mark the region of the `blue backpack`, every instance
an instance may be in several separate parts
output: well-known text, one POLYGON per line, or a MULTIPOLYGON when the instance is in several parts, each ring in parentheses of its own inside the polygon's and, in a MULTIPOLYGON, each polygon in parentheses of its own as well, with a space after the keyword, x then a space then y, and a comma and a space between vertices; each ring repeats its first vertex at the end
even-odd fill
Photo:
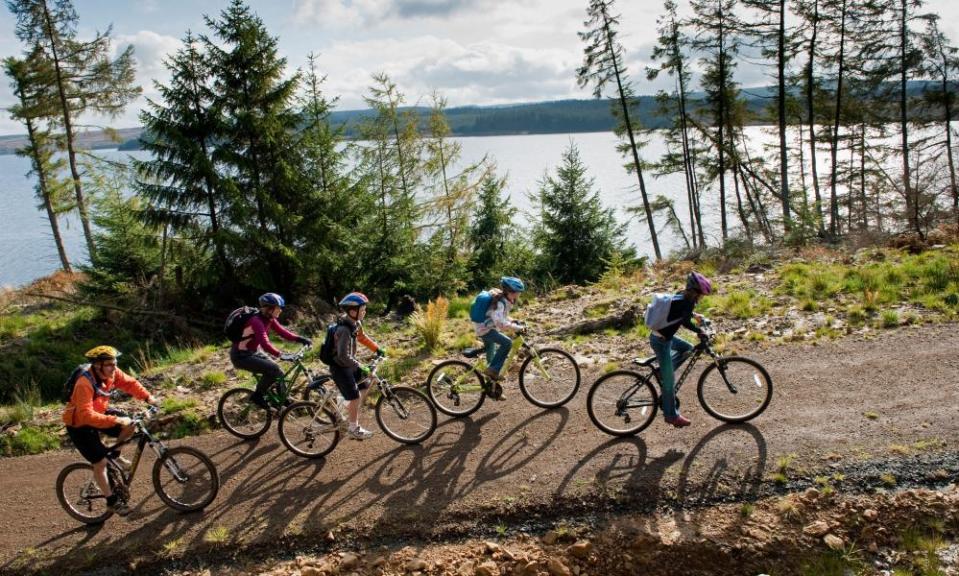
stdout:
POLYGON ((645 312, 644 319, 646 325, 650 330, 657 331, 682 320, 682 317, 671 322, 668 321, 668 316, 672 303, 676 297, 670 294, 654 294, 652 299, 645 312))
POLYGON ((486 320, 488 309, 492 305, 501 297, 501 293, 495 293, 485 289, 476 296, 471 305, 469 315, 471 321, 475 323, 484 323, 486 320))

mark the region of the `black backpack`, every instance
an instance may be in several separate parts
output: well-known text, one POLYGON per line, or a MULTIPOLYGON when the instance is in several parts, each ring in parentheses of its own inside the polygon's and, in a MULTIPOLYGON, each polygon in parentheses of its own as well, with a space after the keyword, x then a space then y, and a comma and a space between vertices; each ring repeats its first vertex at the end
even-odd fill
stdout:
POLYGON ((335 349, 334 335, 339 325, 339 323, 335 321, 329 324, 326 329, 326 334, 318 355, 321 361, 330 366, 333 366, 335 362, 335 349))
POLYGON ((94 391, 95 395, 109 395, 101 391, 100 392, 97 380, 91 370, 91 364, 82 364, 77 366, 63 386, 62 395, 62 401, 67 404, 71 401, 75 386, 81 376, 87 376, 90 380, 94 382, 94 391))
POLYGON ((249 320, 258 313, 258 309, 248 306, 244 306, 231 312, 228 316, 224 325, 224 332, 229 339, 234 343, 240 342, 243 338, 242 334, 249 320))

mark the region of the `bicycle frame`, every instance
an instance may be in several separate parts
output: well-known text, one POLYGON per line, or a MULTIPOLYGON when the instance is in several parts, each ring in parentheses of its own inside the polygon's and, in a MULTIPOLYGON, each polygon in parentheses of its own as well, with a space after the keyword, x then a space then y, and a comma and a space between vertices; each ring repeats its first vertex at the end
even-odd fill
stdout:
MULTIPOLYGON (((283 376, 276 381, 270 389, 265 394, 269 402, 275 405, 281 405, 289 398, 294 396, 299 390, 295 385, 300 379, 300 375, 305 375, 308 386, 314 379, 314 375, 306 365, 302 361, 302 357, 309 348, 305 346, 294 354, 294 359, 291 360, 292 366, 283 372, 283 376), (284 384, 283 389, 286 393, 282 394, 278 392, 280 384, 284 384)), ((261 376, 254 377, 254 382, 258 383, 261 376)))
MULTIPOLYGON (((321 386, 324 390, 323 394, 316 402, 318 409, 315 413, 313 418, 314 422, 318 414, 321 414, 323 408, 329 408, 334 415, 336 420, 337 425, 345 419, 336 403, 335 399, 339 391, 336 385, 330 380, 326 380, 333 384, 329 386, 321 386)), ((375 385, 380 392, 388 398, 392 398, 392 388, 387 381, 379 377, 377 373, 378 366, 383 360, 383 356, 377 356, 370 362, 370 374, 359 383, 370 382, 371 386, 375 385)))
MULTIPOLYGON (((546 378, 551 380, 552 377, 544 365, 536 349, 528 343, 522 334, 513 337, 511 348, 500 373, 506 373, 518 355, 521 350, 525 349, 533 358, 533 363, 546 378)), ((457 392, 476 392, 483 391, 483 386, 479 386, 464 384, 464 380, 470 378, 470 373, 465 373, 451 383, 451 388, 457 392)), ((472 371, 476 373, 484 384, 487 378, 483 372, 489 365, 483 352, 472 366, 472 371)))
MULTIPOLYGON (((685 363, 685 366, 679 377, 675 382, 675 394, 678 396, 682 386, 701 357, 705 354, 709 355, 712 360, 717 366, 717 370, 732 393, 737 393, 736 387, 728 380, 721 355, 717 354, 712 348, 708 341, 703 344, 694 347, 689 356, 680 359, 680 364, 685 363)), ((659 365, 650 367, 650 374, 660 386, 662 386, 659 365)), ((713 336, 716 332, 710 329, 710 323, 707 322, 704 327, 709 335, 713 336)))
MULTIPOLYGON (((134 420, 135 432, 130 438, 122 442, 115 443, 110 450, 119 450, 124 446, 136 440, 136 447, 129 470, 125 470, 112 458, 107 458, 108 466, 116 472, 122 480, 122 490, 125 498, 129 497, 128 487, 138 468, 144 450, 148 445, 159 459, 166 455, 167 449, 163 443, 149 431, 145 423, 158 412, 158 408, 152 407, 134 420)), ((178 481, 187 481, 181 471, 176 467, 176 463, 171 460, 164 463, 178 481)))

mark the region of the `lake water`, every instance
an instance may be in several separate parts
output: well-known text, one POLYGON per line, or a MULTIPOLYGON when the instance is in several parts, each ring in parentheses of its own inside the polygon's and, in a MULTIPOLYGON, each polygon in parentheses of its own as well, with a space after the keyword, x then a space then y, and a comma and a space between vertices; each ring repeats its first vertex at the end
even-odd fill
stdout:
MULTIPOLYGON (((547 171, 553 173, 569 143, 575 143, 605 205, 614 208, 619 219, 624 222, 632 217, 625 209, 642 205, 636 178, 623 169, 624 160, 616 151, 617 138, 611 133, 579 133, 568 135, 529 135, 461 138, 456 140, 462 145, 462 164, 472 163, 487 155, 496 161, 498 174, 507 176, 507 191, 519 212, 517 216, 519 225, 529 226, 532 208, 529 195, 538 189, 538 183, 547 171)), ((34 191, 34 178, 25 176, 30 168, 29 160, 12 155, 0 155, 0 222, 4 223, 0 228, 0 285, 19 286, 51 273, 59 268, 59 260, 45 211, 39 208, 34 191)), ((647 175, 646 184, 651 199, 657 195, 664 195, 674 200, 681 219, 687 214, 684 177, 680 174, 655 179, 647 175)), ((76 217, 61 218, 61 228, 71 262, 83 262, 86 252, 82 230, 76 217)), ((628 223, 628 239, 640 254, 653 255, 646 226, 635 217, 628 223)), ((709 236, 716 236, 718 225, 715 204, 704 198, 704 226, 709 236)), ((682 247, 682 241, 666 229, 660 232, 661 248, 665 254, 682 247)), ((141 159, 148 158, 145 152, 99 151, 98 155, 120 161, 131 156, 141 159)), ((647 158, 658 158, 665 148, 662 140, 654 138, 642 153, 647 158)), ((746 132, 755 131, 759 137, 760 129, 748 128, 746 132)))

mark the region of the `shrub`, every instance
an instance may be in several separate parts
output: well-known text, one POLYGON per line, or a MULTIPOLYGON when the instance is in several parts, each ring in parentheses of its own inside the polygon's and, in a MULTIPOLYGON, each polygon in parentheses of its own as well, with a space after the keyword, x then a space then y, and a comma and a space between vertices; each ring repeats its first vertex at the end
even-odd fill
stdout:
POLYGON ((204 372, 199 379, 200 389, 212 389, 220 386, 225 383, 227 378, 225 373, 221 371, 213 371, 209 372, 204 372))
POLYGON ((893 310, 887 310, 882 312, 881 317, 881 325, 886 328, 891 328, 895 327, 899 325, 899 315, 897 311, 893 310))
POLYGON ((0 451, 6 456, 18 456, 36 454, 55 449, 60 447, 59 439, 55 431, 49 428, 24 426, 15 434, 5 434, 0 437, 0 451))
POLYGON ((428 351, 434 350, 439 342, 446 322, 449 306, 449 301, 443 297, 439 297, 434 301, 429 301, 426 307, 425 311, 417 311, 410 317, 413 324, 419 334, 423 340, 424 348, 428 351))

